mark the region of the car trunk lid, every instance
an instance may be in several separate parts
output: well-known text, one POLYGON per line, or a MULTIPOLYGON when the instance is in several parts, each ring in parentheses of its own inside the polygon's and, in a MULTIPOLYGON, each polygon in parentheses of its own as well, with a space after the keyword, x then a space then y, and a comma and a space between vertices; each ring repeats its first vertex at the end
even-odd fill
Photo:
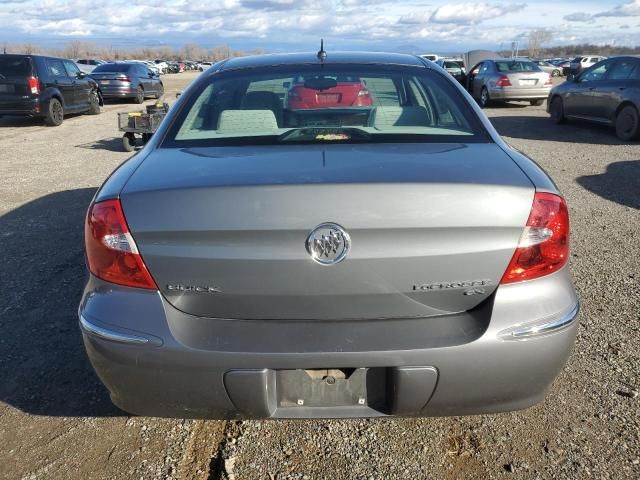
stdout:
POLYGON ((109 71, 97 72, 93 71, 90 75, 99 85, 104 85, 126 83, 130 83, 132 79, 128 72, 129 71, 109 71))
POLYGON ((204 317, 255 319, 342 319, 426 317, 470 310, 489 297, 496 287, 514 251, 531 207, 534 187, 514 163, 496 144, 424 144, 402 145, 374 145, 291 146, 283 147, 161 149, 153 152, 130 179, 121 195, 125 216, 142 255, 164 298, 181 311, 204 317), (351 237, 351 252, 342 262, 327 266, 313 262, 304 245, 312 229, 326 221, 341 225, 351 237))
POLYGON ((522 72, 515 72, 506 74, 511 84, 514 89, 524 89, 541 88, 545 86, 545 84, 549 78, 549 74, 542 71, 526 71, 522 72))

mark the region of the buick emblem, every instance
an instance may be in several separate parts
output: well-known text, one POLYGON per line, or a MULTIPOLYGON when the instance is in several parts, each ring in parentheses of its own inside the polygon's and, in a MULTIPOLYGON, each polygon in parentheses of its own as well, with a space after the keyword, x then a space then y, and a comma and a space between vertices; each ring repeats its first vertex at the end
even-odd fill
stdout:
POLYGON ((324 223, 319 225, 309 233, 305 243, 306 250, 314 261, 323 265, 330 265, 338 263, 344 259, 349 253, 351 244, 350 238, 347 232, 339 225, 332 223, 324 223))

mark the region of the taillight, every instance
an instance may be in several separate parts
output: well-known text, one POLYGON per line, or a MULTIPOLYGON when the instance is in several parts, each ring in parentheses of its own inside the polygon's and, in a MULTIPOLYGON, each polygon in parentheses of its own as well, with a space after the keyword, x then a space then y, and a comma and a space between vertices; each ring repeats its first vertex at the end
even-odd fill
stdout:
POLYGON ((545 83, 545 86, 552 85, 553 85, 553 83, 551 75, 549 75, 545 83))
POLYGON ((369 96, 369 91, 365 89, 360 89, 358 93, 358 97, 367 96, 369 96))
POLYGON ((39 79, 33 76, 32 76, 28 78, 28 87, 31 94, 36 94, 36 95, 40 93, 40 83, 39 79))
POLYGON ((538 278, 556 271, 563 267, 567 262, 569 253, 569 219, 566 201, 557 195, 548 193, 536 193, 528 220, 519 242, 518 246, 501 280, 501 284, 505 284, 538 278))
POLYGON ((512 85, 509 79, 506 75, 501 75, 497 81, 496 82, 496 86, 501 87, 512 86, 512 85))
POLYGON ((131 78, 125 75, 120 75, 116 77, 117 80, 130 83, 131 82, 131 78))
POLYGON ((119 200, 108 200, 92 204, 87 215, 85 226, 85 244, 87 261, 89 270, 96 276, 108 282, 134 287, 149 289, 158 289, 145 265, 138 251, 134 240, 129 231, 119 200))

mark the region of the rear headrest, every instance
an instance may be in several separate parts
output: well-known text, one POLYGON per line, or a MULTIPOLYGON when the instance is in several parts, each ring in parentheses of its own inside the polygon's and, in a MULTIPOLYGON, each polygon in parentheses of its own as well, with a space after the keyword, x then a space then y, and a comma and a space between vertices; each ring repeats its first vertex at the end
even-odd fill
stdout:
POLYGON ((393 106, 379 106, 374 109, 373 127, 383 129, 394 126, 429 126, 431 123, 431 119, 426 109, 421 106, 399 107, 393 106))
POLYGON ((241 105, 241 109, 263 109, 276 110, 282 108, 279 96, 273 92, 267 91, 253 91, 248 93, 242 98, 241 105))
POLYGON ((262 132, 276 130, 279 128, 273 111, 269 110, 225 110, 221 112, 217 130, 221 133, 257 131, 262 132))

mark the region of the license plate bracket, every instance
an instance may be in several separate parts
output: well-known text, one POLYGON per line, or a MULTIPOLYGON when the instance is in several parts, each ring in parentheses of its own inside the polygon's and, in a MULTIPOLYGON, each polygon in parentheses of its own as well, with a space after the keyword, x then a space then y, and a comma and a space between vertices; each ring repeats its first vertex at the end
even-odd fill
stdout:
POLYGON ((372 383, 376 383, 375 369, 361 368, 343 368, 341 369, 315 369, 279 370, 276 377, 278 397, 278 407, 282 408, 295 407, 333 407, 364 406, 372 402, 379 403, 378 393, 384 393, 384 388, 372 388, 372 383), (372 394, 376 398, 368 398, 372 394))

